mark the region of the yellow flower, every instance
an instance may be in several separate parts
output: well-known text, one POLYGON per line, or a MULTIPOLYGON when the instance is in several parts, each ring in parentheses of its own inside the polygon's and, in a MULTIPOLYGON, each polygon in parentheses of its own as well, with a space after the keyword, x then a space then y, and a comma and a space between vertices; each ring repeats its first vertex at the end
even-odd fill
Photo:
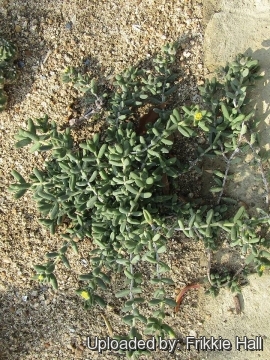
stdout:
POLYGON ((89 300, 90 298, 89 293, 86 291, 82 291, 80 295, 86 300, 89 300))
POLYGON ((201 112, 197 112, 194 116, 194 118, 196 121, 200 121, 201 120, 203 116, 201 112))
POLYGON ((264 271, 266 267, 263 265, 261 265, 259 269, 262 273, 264 271))
POLYGON ((43 279, 44 281, 44 276, 45 275, 41 274, 38 276, 38 280, 42 281, 43 279))

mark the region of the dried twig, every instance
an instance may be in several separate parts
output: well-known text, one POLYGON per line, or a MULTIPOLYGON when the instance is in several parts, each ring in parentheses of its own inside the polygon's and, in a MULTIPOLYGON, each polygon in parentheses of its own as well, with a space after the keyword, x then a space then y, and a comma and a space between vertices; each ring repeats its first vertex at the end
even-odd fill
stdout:
POLYGON ((211 286, 214 286, 211 280, 211 267, 212 253, 210 249, 208 247, 207 249, 208 260, 207 267, 207 274, 208 280, 211 286))
POLYGON ((110 323, 104 314, 101 314, 102 317, 108 330, 108 332, 111 338, 112 336, 113 338, 113 331, 112 327, 110 323))
POLYGON ((233 297, 234 300, 236 313, 237 315, 241 313, 241 307, 238 295, 237 295, 233 297))
POLYGON ((259 165, 260 170, 265 190, 265 199, 267 206, 269 203, 269 188, 268 184, 263 167, 261 158, 260 157, 257 153, 256 151, 250 142, 247 142, 249 146, 253 153, 254 157, 258 163, 259 165))
POLYGON ((43 61, 43 66, 47 61, 48 59, 52 52, 53 51, 49 50, 46 55, 43 61))

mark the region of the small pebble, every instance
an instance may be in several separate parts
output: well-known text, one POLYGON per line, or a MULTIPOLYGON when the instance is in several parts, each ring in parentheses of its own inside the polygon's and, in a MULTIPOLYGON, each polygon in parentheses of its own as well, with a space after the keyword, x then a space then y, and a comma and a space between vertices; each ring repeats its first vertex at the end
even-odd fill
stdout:
POLYGON ((88 261, 84 259, 81 259, 80 261, 83 266, 87 266, 88 265, 88 261))
POLYGON ((15 32, 17 33, 21 32, 21 26, 17 25, 15 25, 15 32))
POLYGON ((25 67, 25 63, 23 61, 19 60, 17 64, 19 68, 21 68, 25 67))
POLYGON ((64 58, 66 62, 71 62, 72 58, 73 57, 71 57, 66 54, 64 54, 64 58))
POLYGON ((185 58, 189 58, 191 55, 192 54, 188 51, 184 51, 183 54, 183 55, 185 58))
POLYGON ((196 331, 192 330, 190 330, 189 335, 190 336, 195 337, 196 339, 197 335, 196 331))
POLYGON ((68 30, 72 30, 72 24, 73 26, 72 21, 69 21, 65 26, 66 29, 68 30))

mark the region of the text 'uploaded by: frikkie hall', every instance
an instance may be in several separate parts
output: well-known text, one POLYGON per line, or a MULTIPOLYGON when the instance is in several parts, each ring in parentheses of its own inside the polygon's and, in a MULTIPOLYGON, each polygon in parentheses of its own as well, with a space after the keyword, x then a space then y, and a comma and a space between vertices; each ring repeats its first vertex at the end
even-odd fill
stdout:
MULTIPOLYGON (((116 351, 120 350, 125 351, 131 351, 142 350, 155 351, 159 350, 164 351, 168 351, 171 355, 177 350, 181 350, 181 348, 183 341, 179 339, 169 339, 165 340, 160 337, 157 338, 153 337, 146 340, 134 338, 127 340, 117 340, 109 337, 102 339, 95 336, 94 339, 87 337, 86 344, 88 348, 93 351, 97 351, 100 355, 103 351, 116 351)), ((237 336, 235 337, 234 348, 231 340, 220 337, 218 338, 211 336, 207 339, 204 335, 197 339, 193 336, 187 336, 185 344, 186 350, 194 349, 198 351, 230 351, 234 350, 238 351, 242 350, 247 351, 263 351, 263 340, 262 336, 257 336, 254 338, 249 338, 246 336, 241 337, 237 336)))

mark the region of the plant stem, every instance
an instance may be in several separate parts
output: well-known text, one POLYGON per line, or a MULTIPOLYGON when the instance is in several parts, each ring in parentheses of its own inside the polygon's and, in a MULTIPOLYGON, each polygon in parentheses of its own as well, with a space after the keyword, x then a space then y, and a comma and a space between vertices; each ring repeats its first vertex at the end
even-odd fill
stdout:
POLYGON ((231 162, 235 156, 240 150, 239 146, 240 146, 242 139, 242 130, 245 124, 245 122, 242 122, 241 128, 238 140, 237 145, 235 149, 229 158, 228 159, 224 153, 224 150, 223 145, 221 142, 220 147, 222 152, 222 156, 223 156, 227 165, 226 168, 224 176, 222 185, 222 189, 219 195, 217 200, 217 204, 219 204, 222 196, 224 192, 225 184, 227 180, 229 168, 230 168, 231 162))
POLYGON ((264 171, 261 159, 259 155, 256 152, 254 148, 250 142, 247 142, 253 153, 254 157, 257 161, 259 164, 259 166, 265 190, 265 200, 267 205, 269 205, 269 188, 268 184, 264 171))
MULTIPOLYGON (((129 292, 130 300, 134 299, 133 298, 133 294, 132 291, 134 284, 134 279, 131 279, 130 286, 130 294, 129 292)), ((131 263, 133 256, 134 255, 130 254, 130 272, 133 276, 134 271, 133 273, 133 265, 131 263)), ((137 319, 133 318, 133 326, 137 325, 136 324, 136 320, 137 319)), ((132 306, 133 312, 135 307, 135 306, 133 302, 132 306)))

